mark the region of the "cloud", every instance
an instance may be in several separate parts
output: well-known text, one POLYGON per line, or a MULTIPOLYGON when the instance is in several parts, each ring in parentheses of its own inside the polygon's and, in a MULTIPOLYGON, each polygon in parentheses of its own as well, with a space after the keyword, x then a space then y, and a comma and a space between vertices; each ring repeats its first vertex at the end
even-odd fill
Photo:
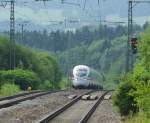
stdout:
MULTIPOLYGON (((126 17, 120 17, 119 14, 111 14, 113 15, 109 15, 105 17, 105 20, 115 22, 117 21, 118 23, 120 21, 127 22, 128 18, 126 17)), ((150 21, 150 16, 134 16, 133 19, 134 23, 141 25, 143 25, 145 22, 150 21)))
POLYGON ((67 28, 64 30, 65 32, 70 31, 75 32, 76 30, 76 28, 67 28))
MULTIPOLYGON (((61 9, 42 9, 36 10, 36 11, 31 8, 25 7, 23 8, 19 7, 15 7, 15 18, 17 22, 17 20, 30 21, 30 22, 35 24, 38 25, 48 25, 50 20, 55 20, 60 21, 64 20, 63 10, 61 9)), ((5 8, 1 8, 0 11, 0 22, 9 21, 10 14, 9 9, 5 8)))

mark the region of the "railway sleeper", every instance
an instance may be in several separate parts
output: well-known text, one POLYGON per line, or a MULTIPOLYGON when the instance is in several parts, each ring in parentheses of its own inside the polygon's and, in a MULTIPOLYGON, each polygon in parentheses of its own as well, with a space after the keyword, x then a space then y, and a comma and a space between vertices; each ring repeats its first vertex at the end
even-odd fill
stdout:
POLYGON ((68 97, 69 99, 73 99, 77 97, 77 95, 75 94, 73 95, 69 95, 68 97))
POLYGON ((105 95, 104 98, 104 100, 110 100, 112 96, 113 95, 105 95))
POLYGON ((98 96, 96 95, 83 95, 81 99, 84 100, 94 100, 98 99, 98 96))

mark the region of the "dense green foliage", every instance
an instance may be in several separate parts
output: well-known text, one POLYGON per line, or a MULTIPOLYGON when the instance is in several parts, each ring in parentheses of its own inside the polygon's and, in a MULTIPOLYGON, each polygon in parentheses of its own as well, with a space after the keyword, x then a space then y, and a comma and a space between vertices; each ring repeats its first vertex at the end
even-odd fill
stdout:
POLYGON ((70 80, 67 78, 63 78, 61 82, 60 80, 60 86, 63 90, 64 89, 67 87, 69 88, 70 87, 71 89, 72 85, 71 80, 70 80))
POLYGON ((150 115, 150 26, 146 31, 146 32, 141 35, 141 40, 139 43, 139 58, 138 62, 135 67, 132 73, 128 74, 130 75, 124 78, 122 82, 124 84, 121 84, 118 90, 114 99, 114 101, 116 105, 119 109, 121 113, 121 114, 126 115, 130 113, 131 111, 133 112, 135 111, 144 112, 145 115, 149 117, 150 115), (123 104, 127 103, 124 106, 123 108, 122 105, 123 104), (131 105, 135 107, 131 108, 130 107, 131 105), (124 110, 127 110, 125 113, 124 110), (128 86, 129 85, 131 86, 128 86))
MULTIPOLYGON (((114 89, 119 82, 120 76, 124 73, 125 61, 125 49, 127 37, 126 38, 127 32, 127 27, 119 25, 113 27, 105 25, 101 25, 98 27, 91 27, 86 26, 80 29, 78 29, 74 32, 68 31, 55 31, 48 33, 45 29, 43 32, 31 31, 24 31, 24 41, 21 40, 21 34, 18 32, 16 35, 17 42, 27 45, 34 48, 42 49, 54 52, 57 55, 60 66, 65 76, 71 74, 72 68, 76 65, 80 64, 84 64, 89 66, 95 69, 104 75, 106 80, 104 84, 105 88, 114 89)), ((60 72, 59 68, 53 57, 48 54, 44 53, 36 53, 25 47, 18 46, 17 52, 19 61, 18 61, 17 65, 19 68, 31 70, 37 74, 46 86, 48 80, 51 84, 60 80, 60 72), (25 51, 28 50, 28 52, 25 51)), ((133 29, 142 30, 140 26, 135 25, 133 29)), ((60 85, 68 85, 67 81, 63 81, 64 83, 60 85)), ((39 86, 44 88, 41 85, 39 86)), ((51 87, 51 85, 47 85, 49 86, 51 87)))
POLYGON ((123 123, 150 123, 150 119, 148 118, 147 117, 145 113, 138 113, 138 115, 133 116, 135 117, 129 116, 129 118, 123 123))
MULTIPOLYGON (((101 25, 98 27, 94 27, 96 28, 86 26, 76 30, 75 32, 70 31, 64 32, 66 31, 62 31, 56 30, 58 31, 53 31, 50 33, 47 32, 47 30, 42 31, 44 32, 30 31, 32 32, 26 31, 24 33, 24 40, 25 41, 21 42, 21 34, 18 32, 16 36, 18 42, 21 43, 28 45, 32 47, 35 47, 40 49, 44 49, 50 51, 59 52, 67 50, 71 48, 73 48, 80 45, 81 44, 91 44, 94 40, 103 39, 113 39, 127 34, 127 27, 121 26, 114 27, 110 27, 106 25, 101 25)), ((139 25, 138 27, 137 25, 136 28, 140 29, 139 25)))
POLYGON ((3 71, 5 70, 1 71, 0 72, 0 84, 2 85, 8 82, 9 83, 13 84, 13 83, 17 85, 19 85, 22 90, 26 90, 28 87, 32 87, 32 89, 36 89, 37 88, 39 83, 39 79, 37 75, 33 72, 27 70, 17 69, 15 70, 11 70, 3 71))
POLYGON ((3 85, 2 86, 0 90, 0 97, 1 95, 4 96, 8 96, 16 94, 20 92, 21 91, 18 85, 13 84, 9 84, 7 83, 3 85))
MULTIPOLYGON (((60 66, 66 77, 70 73, 72 72, 72 68, 76 65, 80 64, 84 64, 89 66, 95 69, 101 73, 104 74, 106 79, 107 83, 104 84, 105 88, 114 89, 119 82, 120 77, 123 73, 124 75, 125 63, 125 52, 127 37, 127 28, 128 27, 119 25, 113 27, 105 25, 99 25, 101 26, 97 27, 86 26, 80 29, 78 29, 74 32, 68 31, 67 32, 63 31, 54 31, 50 33, 49 33, 45 30, 42 32, 32 31, 34 32, 25 31, 24 35, 24 39, 23 42, 21 42, 21 35, 18 31, 17 35, 17 39, 19 43, 21 43, 25 44, 35 48, 38 48, 54 52, 57 54, 60 66)), ((135 25, 133 29, 137 31, 139 31, 143 29, 139 26, 135 25)))
POLYGON ((124 81, 126 82, 121 83, 118 89, 114 98, 114 103, 119 109, 119 111, 121 115, 125 115, 125 116, 129 114, 130 114, 131 111, 135 113, 137 110, 137 106, 135 105, 134 96, 132 96, 128 93, 132 90, 135 90, 131 82, 127 80, 124 81))
POLYGON ((30 86, 34 89, 36 89, 43 83, 47 82, 51 85, 53 83, 54 83, 54 87, 58 87, 58 84, 61 79, 61 74, 60 69, 57 62, 56 61, 55 57, 53 55, 46 52, 42 52, 33 50, 30 48, 19 45, 16 45, 16 70, 9 70, 9 50, 10 42, 6 39, 8 38, 0 37, 0 71, 0 79, 1 85, 7 82, 13 83, 13 82, 18 85, 20 85, 21 89, 25 89, 29 86, 30 86))
POLYGON ((111 89, 115 88, 115 85, 118 84, 119 76, 124 73, 125 67, 125 53, 126 37, 124 36, 111 40, 100 40, 94 41, 89 45, 87 45, 83 44, 77 47, 71 49, 62 53, 58 53, 58 57, 61 65, 66 75, 67 75, 68 70, 74 66, 80 64, 84 64, 89 66, 95 69, 101 73, 104 74, 106 81, 104 84, 105 88, 107 88, 111 89))

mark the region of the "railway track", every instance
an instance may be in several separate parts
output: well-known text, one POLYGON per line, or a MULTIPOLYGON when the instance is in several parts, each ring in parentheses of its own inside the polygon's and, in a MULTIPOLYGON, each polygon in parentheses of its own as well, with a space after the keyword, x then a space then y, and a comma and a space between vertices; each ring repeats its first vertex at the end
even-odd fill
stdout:
POLYGON ((19 97, 28 95, 41 92, 45 92, 43 91, 33 91, 31 92, 26 92, 14 95, 11 96, 1 97, 0 100, 1 101, 13 99, 19 97))
POLYGON ((92 115, 100 103, 103 101, 104 97, 109 91, 107 91, 103 93, 102 96, 101 95, 92 107, 82 118, 78 123, 86 123, 88 120, 92 115))
POLYGON ((89 92, 82 94, 76 98, 74 99, 70 102, 64 105, 64 106, 50 114, 46 116, 42 119, 39 121, 37 122, 42 123, 86 123, 87 121, 93 113, 97 107, 104 98, 104 96, 110 91, 103 91, 105 92, 99 91, 97 92, 93 91, 89 91, 89 92), (88 100, 84 101, 86 100, 81 100, 82 96, 86 94, 90 94, 91 93, 99 93, 98 99, 96 100, 88 100))
POLYGON ((61 91, 65 91, 63 90, 57 90, 51 91, 53 90, 49 91, 46 91, 48 92, 42 91, 37 91, 29 93, 20 94, 13 96, 7 97, 3 97, 5 98, 1 99, 0 104, 0 109, 9 107, 24 101, 34 99, 34 98, 49 94, 54 93, 61 91))

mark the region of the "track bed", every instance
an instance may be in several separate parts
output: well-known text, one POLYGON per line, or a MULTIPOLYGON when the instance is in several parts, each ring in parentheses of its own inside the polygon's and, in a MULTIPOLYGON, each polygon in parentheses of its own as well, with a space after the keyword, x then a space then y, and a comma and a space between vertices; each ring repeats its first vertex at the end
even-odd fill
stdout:
MULTIPOLYGON (((90 109, 91 109, 93 105, 94 105, 97 100, 80 100, 77 102, 69 108, 56 117, 47 123, 78 123, 82 118, 89 110, 90 109)), ((99 92, 95 92, 90 95, 98 95, 99 97, 102 96, 103 92, 101 91, 99 92)))
MULTIPOLYGON (((89 119, 87 123, 121 123, 121 119, 119 114, 117 113, 113 107, 112 101, 111 99, 109 100, 103 100, 99 106, 97 108, 93 114, 89 119)), ((110 92, 109 94, 111 95, 114 93, 110 92)))
POLYGON ((69 101, 71 100, 69 98, 68 100, 68 95, 76 93, 77 94, 79 94, 87 90, 80 90, 82 91, 76 90, 69 90, 71 91, 66 91, 54 93, 46 95, 39 97, 36 98, 32 100, 28 100, 20 103, 21 104, 16 105, 6 108, 0 109, 0 123, 37 123, 37 120, 41 117, 48 113, 53 111, 60 107, 69 101))

